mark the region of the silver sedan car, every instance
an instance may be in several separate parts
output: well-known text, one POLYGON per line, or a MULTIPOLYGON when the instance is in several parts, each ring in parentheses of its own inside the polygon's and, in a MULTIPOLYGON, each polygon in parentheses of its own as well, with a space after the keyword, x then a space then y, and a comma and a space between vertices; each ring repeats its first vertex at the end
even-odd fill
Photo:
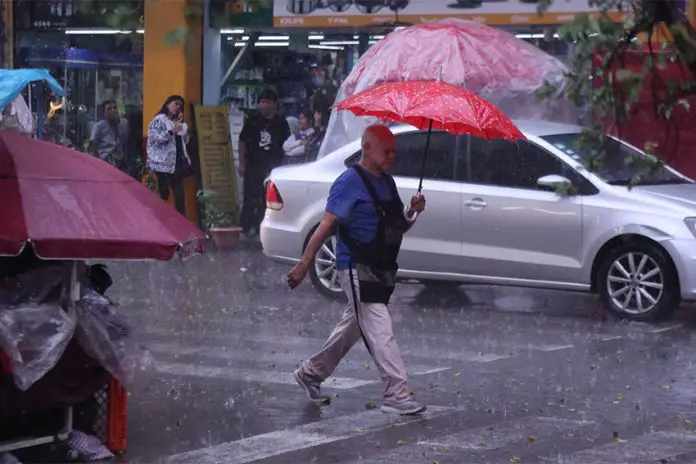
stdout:
MULTIPOLYGON (((436 284, 491 284, 598 293, 609 311, 622 318, 645 321, 668 317, 683 300, 696 300, 696 184, 669 167, 655 174, 643 174, 636 186, 630 186, 638 170, 645 172, 645 153, 616 139, 609 139, 601 167, 592 162, 596 152, 577 143, 582 130, 577 126, 535 121, 515 121, 528 140, 517 144, 438 132, 432 136, 423 190, 429 205, 405 238, 399 257, 399 280, 436 284)), ((361 156, 358 140, 310 164, 276 168, 266 182, 267 208, 260 232, 264 253, 272 259, 290 264, 298 261, 310 236, 322 218, 330 186, 338 175, 361 156)), ((410 198, 417 190, 426 134, 408 126, 397 126, 392 129, 397 136, 397 159, 393 173, 402 198, 410 198)), ((341 298, 334 262, 335 237, 325 242, 310 269, 312 282, 321 293, 341 298)))

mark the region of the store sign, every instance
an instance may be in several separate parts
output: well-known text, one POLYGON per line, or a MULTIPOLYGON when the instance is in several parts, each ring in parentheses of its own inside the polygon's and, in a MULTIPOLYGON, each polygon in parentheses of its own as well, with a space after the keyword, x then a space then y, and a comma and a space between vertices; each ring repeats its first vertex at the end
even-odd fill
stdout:
POLYGON ((589 4, 591 0, 555 0, 545 15, 541 16, 537 13, 538 0, 496 0, 492 1, 480 0, 273 0, 273 25, 280 27, 312 27, 316 28, 331 27, 384 26, 421 23, 453 17, 472 20, 494 25, 540 25, 565 23, 573 19, 576 13, 595 11, 589 4))
POLYGON ((115 23, 121 24, 123 29, 132 28, 124 24, 131 24, 134 29, 143 13, 143 0, 126 0, 99 2, 80 0, 13 0, 15 11, 15 29, 20 30, 58 30, 66 28, 114 28, 115 23))
POLYGON ((36 1, 28 4, 30 13, 30 27, 37 29, 49 29, 64 28, 68 26, 77 12, 73 1, 36 1))

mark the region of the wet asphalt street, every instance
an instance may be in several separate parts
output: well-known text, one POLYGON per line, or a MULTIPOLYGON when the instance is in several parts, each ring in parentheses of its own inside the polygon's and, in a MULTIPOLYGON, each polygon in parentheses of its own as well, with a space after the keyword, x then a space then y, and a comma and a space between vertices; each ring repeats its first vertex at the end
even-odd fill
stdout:
POLYGON ((268 261, 258 249, 248 245, 231 254, 211 254, 184 262, 111 264, 116 283, 109 295, 119 302, 157 361, 157 374, 148 387, 133 391, 129 398, 128 454, 122 461, 134 463, 228 464, 237 463, 408 463, 499 464, 510 463, 619 464, 696 463, 696 367, 691 363, 695 355, 696 313, 685 308, 671 321, 657 325, 633 324, 597 318, 598 303, 589 296, 505 288, 465 287, 456 290, 409 285, 399 285, 392 306, 396 335, 410 373, 410 386, 418 399, 428 404, 430 410, 421 417, 397 418, 371 408, 379 405, 382 387, 376 370, 363 346, 355 347, 324 388, 334 396, 330 405, 320 407, 308 401, 290 375, 299 361, 320 347, 339 317, 343 305, 323 298, 307 283, 291 293, 283 283, 288 267, 268 261))

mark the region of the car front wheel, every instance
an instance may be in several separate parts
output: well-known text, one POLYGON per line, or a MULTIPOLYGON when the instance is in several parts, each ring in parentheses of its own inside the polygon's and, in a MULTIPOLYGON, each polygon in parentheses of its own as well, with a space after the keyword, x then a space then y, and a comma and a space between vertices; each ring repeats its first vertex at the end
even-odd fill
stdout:
POLYGON ((597 277, 598 292, 606 308, 614 315, 622 319, 645 322, 666 319, 678 308, 681 299, 677 273, 668 255, 660 247, 647 243, 638 242, 622 245, 610 251, 600 264, 597 277))
POLYGON ((336 237, 331 235, 322 245, 316 255, 309 269, 310 277, 313 284, 321 294, 327 297, 341 301, 346 301, 347 299, 343 291, 340 286, 339 277, 339 272, 336 268, 336 237))

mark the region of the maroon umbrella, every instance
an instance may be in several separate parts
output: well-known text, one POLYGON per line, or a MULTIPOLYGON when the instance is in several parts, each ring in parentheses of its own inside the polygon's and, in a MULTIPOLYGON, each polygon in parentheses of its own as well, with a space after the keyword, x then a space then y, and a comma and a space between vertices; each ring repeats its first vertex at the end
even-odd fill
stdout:
POLYGON ((3 205, 0 211, 0 255, 11 256, 18 255, 28 243, 32 244, 37 255, 42 259, 170 260, 177 251, 182 258, 205 252, 205 234, 147 188, 109 164, 87 154, 23 136, 14 132, 0 131, 0 189, 3 205))

